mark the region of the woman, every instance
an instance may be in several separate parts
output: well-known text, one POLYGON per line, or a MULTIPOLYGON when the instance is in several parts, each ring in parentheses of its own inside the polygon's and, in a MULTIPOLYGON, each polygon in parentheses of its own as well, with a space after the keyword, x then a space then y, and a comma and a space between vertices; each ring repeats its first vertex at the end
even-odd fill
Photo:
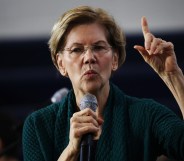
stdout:
MULTIPOLYGON (((184 160, 184 122, 166 107, 152 100, 144 99, 140 99, 126 95, 117 87, 109 82, 112 73, 116 71, 124 62, 125 58, 125 38, 123 32, 111 16, 101 9, 97 9, 86 6, 82 6, 68 11, 62 16, 54 26, 50 40, 49 45, 53 62, 62 75, 69 78, 71 81, 73 89, 68 94, 60 103, 53 104, 47 107, 33 113, 26 119, 23 132, 23 137, 24 161, 30 160, 49 161, 57 160, 64 161, 68 160, 74 161, 79 159, 79 155, 81 139, 84 134, 92 133, 97 143, 95 156, 97 161, 116 161, 121 160, 128 161, 149 161, 156 160, 157 156, 163 154, 178 159, 184 160), (90 93, 96 96, 98 105, 96 113, 88 108, 80 111, 79 107, 81 100, 86 93, 90 93)), ((144 47, 136 45, 134 48, 140 52, 146 62, 152 66, 152 67, 164 81, 175 97, 184 113, 184 103, 182 99, 184 95, 184 78, 182 72, 178 67, 172 43, 163 40, 155 37, 150 33, 145 16, 142 19, 142 27, 145 43, 144 47)))

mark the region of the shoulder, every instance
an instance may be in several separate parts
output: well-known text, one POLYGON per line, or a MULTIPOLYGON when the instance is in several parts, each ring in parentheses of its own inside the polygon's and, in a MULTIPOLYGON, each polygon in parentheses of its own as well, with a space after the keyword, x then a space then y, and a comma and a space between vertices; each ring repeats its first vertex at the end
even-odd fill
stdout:
POLYGON ((140 98, 132 96, 125 94, 122 90, 115 86, 113 86, 113 89, 116 97, 115 98, 115 102, 118 102, 120 105, 121 106, 125 108, 129 111, 129 114, 134 116, 138 116, 142 117, 144 114, 144 118, 147 114, 148 117, 156 115, 163 115, 167 114, 171 115, 175 115, 175 113, 168 107, 150 98, 140 98))
POLYGON ((126 95, 125 98, 126 96, 126 101, 128 106, 130 110, 136 109, 138 110, 142 110, 153 113, 154 111, 157 112, 171 112, 171 110, 169 108, 162 104, 158 102, 153 99, 147 98, 139 98, 126 95))
POLYGON ((156 132, 161 127, 163 126, 165 129, 165 126, 171 127, 171 125, 173 125, 181 121, 180 117, 175 114, 170 108, 152 99, 142 98, 138 98, 129 96, 125 96, 127 101, 127 107, 128 115, 130 119, 130 122, 135 125, 135 127, 144 127, 144 129, 149 128, 150 126, 155 130, 156 128, 156 132))
POLYGON ((128 108, 141 108, 149 106, 162 106, 162 105, 152 99, 144 98, 140 98, 128 95, 125 93, 120 89, 116 86, 115 85, 111 85, 112 88, 113 86, 112 90, 115 96, 115 98, 114 96, 115 102, 123 103, 125 107, 126 106, 128 108))
POLYGON ((54 118, 57 114, 59 110, 60 106, 60 103, 54 103, 56 104, 52 104, 40 109, 36 111, 35 111, 28 116, 28 118, 30 117, 35 120, 37 119, 41 120, 39 119, 45 119, 45 121, 50 121, 47 119, 51 119, 54 118))
POLYGON ((125 97, 127 105, 129 105, 130 108, 147 108, 149 105, 149 107, 158 106, 164 106, 154 100, 149 98, 140 98, 132 96, 127 95, 123 96, 125 97))
POLYGON ((60 102, 49 105, 48 106, 33 112, 30 115, 29 114, 25 120, 24 125, 24 130, 32 128, 34 130, 42 130, 53 131, 55 127, 56 124, 60 123, 65 123, 66 120, 72 115, 73 111, 73 102, 71 101, 75 100, 71 97, 73 97, 73 92, 69 92, 69 94, 60 102))
POLYGON ((52 125, 56 118, 57 114, 59 110, 59 104, 52 104, 48 106, 33 112, 27 116, 27 117, 24 122, 24 129, 32 129, 30 128, 36 129, 40 127, 44 127, 45 126, 50 127, 48 126, 52 127, 49 125, 52 125))

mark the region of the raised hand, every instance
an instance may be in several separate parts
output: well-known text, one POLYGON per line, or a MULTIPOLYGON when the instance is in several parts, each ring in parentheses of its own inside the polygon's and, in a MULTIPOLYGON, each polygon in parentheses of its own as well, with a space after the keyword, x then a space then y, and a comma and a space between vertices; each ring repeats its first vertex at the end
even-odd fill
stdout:
POLYGON ((142 27, 143 36, 145 41, 144 46, 135 45, 134 48, 137 49, 144 59, 158 74, 165 83, 175 98, 181 110, 184 119, 184 76, 181 69, 178 66, 174 50, 174 46, 171 42, 167 42, 159 38, 157 38, 150 32, 147 21, 145 17, 142 17, 141 23, 142 27))
POLYGON ((171 42, 167 42, 161 39, 162 38, 157 38, 150 32, 147 21, 145 17, 142 17, 141 21, 142 29, 143 34, 145 42, 144 43, 144 47, 139 45, 135 45, 134 48, 139 51, 139 52, 147 63, 161 76, 166 75, 169 73, 172 73, 179 69, 178 68, 178 67, 173 45, 171 42))

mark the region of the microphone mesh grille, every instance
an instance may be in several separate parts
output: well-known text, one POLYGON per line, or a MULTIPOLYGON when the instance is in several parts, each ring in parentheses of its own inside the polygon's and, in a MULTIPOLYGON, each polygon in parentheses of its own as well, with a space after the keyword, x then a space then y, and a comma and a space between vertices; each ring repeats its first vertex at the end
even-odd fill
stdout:
POLYGON ((90 108, 91 110, 96 111, 96 109, 98 105, 97 100, 95 96, 89 93, 87 93, 87 95, 86 93, 82 99, 81 98, 80 106, 80 110, 82 110, 86 108, 90 108))

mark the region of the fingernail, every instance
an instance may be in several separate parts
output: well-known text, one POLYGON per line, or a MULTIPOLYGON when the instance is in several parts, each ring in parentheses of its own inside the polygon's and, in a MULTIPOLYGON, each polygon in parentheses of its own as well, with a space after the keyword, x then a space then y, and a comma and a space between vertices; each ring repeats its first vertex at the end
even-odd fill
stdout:
POLYGON ((100 126, 104 123, 104 120, 100 118, 98 118, 98 122, 100 126))

